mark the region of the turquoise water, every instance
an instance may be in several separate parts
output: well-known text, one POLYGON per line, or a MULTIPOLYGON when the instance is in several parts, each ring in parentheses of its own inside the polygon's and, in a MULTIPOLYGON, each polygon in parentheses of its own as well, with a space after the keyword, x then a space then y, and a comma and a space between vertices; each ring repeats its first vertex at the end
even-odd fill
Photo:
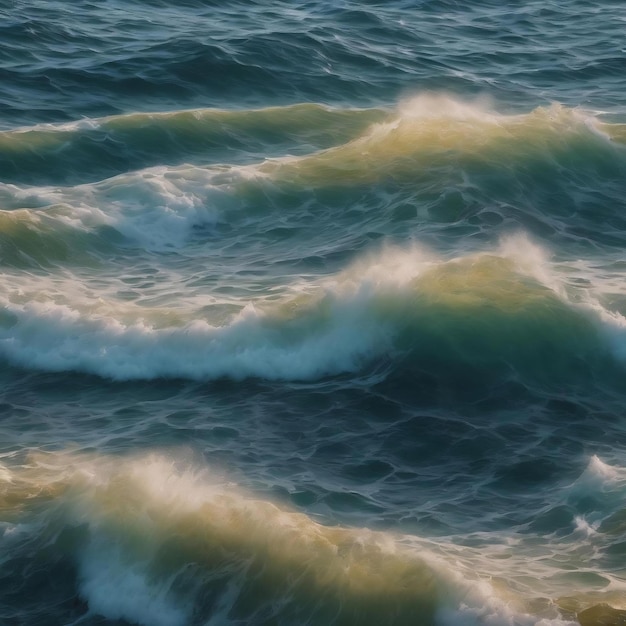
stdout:
POLYGON ((0 4, 0 625, 433 625, 620 625, 626 618, 626 205, 626 12, 621 2, 407 2, 218 2, 194 0, 14 1, 0 4))

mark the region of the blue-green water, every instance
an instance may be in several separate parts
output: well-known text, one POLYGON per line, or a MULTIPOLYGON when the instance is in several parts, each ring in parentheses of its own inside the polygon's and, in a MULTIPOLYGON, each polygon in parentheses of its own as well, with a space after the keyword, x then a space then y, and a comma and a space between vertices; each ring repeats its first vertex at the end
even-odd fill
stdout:
POLYGON ((2 0, 0 15, 0 625, 437 625, 620 625, 626 618, 626 9, 623 2, 582 0, 514 3, 437 1, 325 2, 158 0, 2 0))

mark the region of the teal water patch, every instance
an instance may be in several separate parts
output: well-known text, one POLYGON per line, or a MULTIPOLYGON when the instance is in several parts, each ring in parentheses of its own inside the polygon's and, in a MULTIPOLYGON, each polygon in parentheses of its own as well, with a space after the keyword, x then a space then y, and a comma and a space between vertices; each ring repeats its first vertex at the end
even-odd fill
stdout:
POLYGON ((308 101, 361 106, 374 102, 392 103, 407 92, 420 89, 445 90, 468 94, 489 93, 516 109, 556 100, 572 106, 583 104, 600 109, 622 106, 623 77, 620 71, 621 21, 608 19, 615 5, 609 0, 597 5, 581 0, 566 5, 534 2, 505 14, 492 5, 461 7, 449 2, 419 3, 409 9, 400 1, 381 6, 340 5, 329 8, 316 2, 301 3, 286 12, 281 2, 273 1, 262 6, 248 1, 232 6, 161 3, 110 3, 105 7, 82 4, 69 12, 65 7, 32 0, 18 9, 8 6, 2 26, 2 79, 9 86, 3 123, 12 126, 140 111, 201 107, 262 106, 308 101))

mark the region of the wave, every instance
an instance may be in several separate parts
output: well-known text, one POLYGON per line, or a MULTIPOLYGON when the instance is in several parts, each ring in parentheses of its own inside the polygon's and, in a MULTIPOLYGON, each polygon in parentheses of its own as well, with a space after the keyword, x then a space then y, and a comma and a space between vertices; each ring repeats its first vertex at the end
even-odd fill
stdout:
MULTIPOLYGON (((210 183, 215 173, 203 169, 186 167, 170 170, 163 167, 121 176, 92 185, 81 185, 74 187, 45 187, 21 188, 14 185, 0 185, 0 200, 6 209, 0 212, 4 217, 4 225, 10 225, 15 210, 21 210, 20 217, 22 221, 37 224, 40 236, 58 246, 73 231, 83 236, 88 233, 93 246, 98 238, 109 239, 111 243, 141 247, 148 250, 162 250, 186 245, 196 227, 209 227, 215 225, 221 217, 218 207, 233 204, 226 193, 210 183), (111 229, 117 233, 117 237, 109 236, 111 229)), ((12 234, 10 227, 4 229, 5 237, 10 238, 12 234)))
POLYGON ((232 302, 238 311, 225 322, 212 322, 210 308, 185 311, 183 325, 167 314, 167 306, 153 313, 150 309, 111 301, 102 307, 89 298, 66 297, 30 296, 24 286, 1 297, 0 354, 13 365, 49 371, 77 371, 119 380, 169 378, 209 379, 258 377, 270 380, 312 380, 345 373, 356 374, 380 367, 387 375, 427 371, 446 379, 467 377, 471 372, 481 376, 521 376, 528 381, 559 381, 598 376, 610 383, 611 375, 621 381, 625 320, 618 314, 604 310, 598 302, 572 300, 540 250, 522 236, 504 241, 498 250, 445 261, 420 249, 385 248, 378 256, 365 258, 334 277, 291 285, 290 293, 277 302, 272 299, 232 302))
POLYGON ((0 167, 5 182, 34 184, 68 182, 88 182, 156 165, 195 161, 204 164, 225 162, 236 163, 250 162, 259 153, 269 156, 297 152, 309 152, 329 147, 358 136, 368 126, 387 117, 388 113, 380 109, 338 109, 312 103, 252 110, 202 109, 148 113, 133 113, 58 124, 43 124, 0 132, 0 167))
POLYGON ((485 101, 466 102, 440 94, 423 94, 401 103, 388 119, 371 127, 361 136, 343 145, 300 158, 263 166, 264 172, 274 172, 278 178, 287 177, 302 184, 322 184, 326 181, 340 182, 370 182, 391 177, 402 180, 418 179, 423 170, 435 171, 441 176, 441 168, 466 168, 484 173, 489 166, 500 174, 510 168, 540 165, 554 171, 589 169, 597 175, 603 172, 608 176, 624 171, 626 153, 623 146, 626 135, 626 125, 603 123, 591 114, 557 104, 547 107, 540 107, 527 114, 508 115, 495 112, 485 101))
MULTIPOLYGON (((453 537, 434 540, 425 537, 323 524, 309 516, 255 496, 220 474, 171 455, 157 454, 116 458, 64 452, 30 454, 28 459, 6 458, 0 468, 0 544, 6 559, 26 563, 21 584, 33 584, 32 560, 73 563, 73 570, 64 580, 71 588, 62 592, 82 598, 86 614, 144 624, 164 626, 203 623, 210 619, 218 623, 287 624, 298 622, 321 624, 461 624, 572 625, 575 620, 584 626, 617 623, 624 617, 622 585, 596 562, 600 553, 620 544, 616 517, 623 527, 623 469, 593 458, 575 485, 564 489, 562 498, 570 498, 590 476, 602 475, 605 493, 613 495, 613 505, 604 509, 605 524, 590 538, 576 530, 566 536, 519 533, 514 536, 486 533, 456 541, 453 537), (602 577, 604 589, 598 590, 592 572, 602 577)), ((1 588, 10 593, 11 583, 1 588)))
MULTIPOLYGON (((556 105, 521 115, 498 114, 480 103, 467 103, 442 96, 422 95, 399 105, 396 111, 368 110, 338 110, 312 105, 239 112, 205 110, 156 114, 133 114, 63 126, 7 132, 2 140, 31 154, 37 142, 52 141, 53 152, 91 132, 122 133, 113 144, 133 152, 136 141, 146 141, 146 154, 162 159, 159 146, 169 142, 158 138, 163 133, 173 142, 198 141, 224 146, 229 137, 248 137, 252 144, 215 157, 217 161, 201 164, 162 165, 140 169, 100 181, 72 186, 26 186, 6 183, 0 186, 0 206, 5 212, 23 208, 35 222, 44 211, 49 218, 45 223, 53 245, 63 236, 55 232, 56 223, 63 232, 70 221, 79 231, 91 231, 101 238, 103 227, 115 229, 129 244, 157 251, 192 243, 196 231, 222 224, 231 229, 266 220, 263 230, 274 231, 277 220, 287 220, 295 229, 306 225, 307 211, 294 211, 292 207, 313 206, 320 229, 336 230, 337 219, 348 220, 343 189, 354 189, 356 205, 364 190, 374 192, 371 208, 358 206, 360 223, 376 221, 376 228, 384 235, 394 226, 393 209, 387 207, 389 192, 429 225, 470 219, 483 209, 500 223, 507 222, 580 239, 579 232, 594 240, 620 246, 626 225, 618 211, 626 169, 625 132, 620 124, 604 124, 590 114, 556 105), (290 137, 309 154, 284 156, 286 137, 290 137), (272 137, 280 138, 282 153, 267 159, 272 137), (329 203, 344 209, 341 213, 326 210, 329 203), (399 192, 410 189, 409 200, 399 192), (319 149, 332 141, 334 147, 319 149)), ((44 156, 47 169, 50 162, 66 168, 64 158, 44 156)), ((145 161, 132 159, 127 164, 134 169, 145 161)), ((81 164, 90 162, 85 154, 76 157, 81 164)), ((182 147, 181 159, 194 156, 182 147)), ((15 153, 6 157, 14 163, 15 153)))
MULTIPOLYGON (((334 169, 334 180, 356 181, 375 178, 393 173, 406 176, 418 166, 436 166, 453 157, 496 163, 503 158, 508 162, 539 159, 548 163, 555 158, 564 165, 579 166, 590 160, 597 167, 607 167, 606 159, 614 153, 610 145, 621 146, 626 143, 626 124, 603 122, 591 113, 554 104, 550 107, 540 107, 529 113, 512 115, 498 113, 484 101, 464 101, 441 94, 425 93, 401 102, 395 110, 332 108, 315 103, 237 111, 206 109, 148 113, 133 113, 60 124, 44 124, 0 132, 0 160, 6 182, 41 182, 47 173, 54 182, 68 180, 68 175, 86 168, 85 176, 111 177, 116 174, 169 162, 197 160, 205 164, 251 164, 259 153, 279 160, 261 165, 262 171, 274 171, 283 164, 293 167, 303 179, 321 182, 334 169), (310 154, 294 158, 293 150, 310 154), (281 151, 291 153, 284 161, 280 159, 281 151)), ((618 153, 623 165, 624 155, 621 148, 618 153)))
MULTIPOLYGON (((306 515, 253 496, 230 481, 166 455, 111 458, 62 453, 35 454, 23 466, 5 466, 1 475, 0 510, 4 527, 0 539, 4 554, 18 562, 21 554, 45 562, 72 561, 76 571, 65 580, 84 601, 87 613, 149 625, 174 626, 207 622, 266 624, 355 624, 477 624, 571 625, 576 613, 560 613, 553 603, 526 598, 515 585, 489 584, 490 568, 499 573, 507 564, 496 555, 440 540, 322 524, 306 515)), ((596 596, 595 605, 579 601, 579 612, 600 607, 596 596)), ((26 585, 34 573, 24 570, 26 585)), ((603 623, 601 617, 580 623, 603 623)), ((507 575, 522 575, 513 569, 507 575)))
POLYGON ((122 243, 119 237, 115 238, 113 229, 100 228, 99 232, 94 232, 87 226, 89 219, 82 223, 78 217, 76 209, 65 206, 57 206, 45 211, 32 211, 25 209, 10 211, 0 211, 0 265, 21 270, 50 268, 72 264, 84 267, 97 266, 100 257, 113 252, 115 243, 122 243))

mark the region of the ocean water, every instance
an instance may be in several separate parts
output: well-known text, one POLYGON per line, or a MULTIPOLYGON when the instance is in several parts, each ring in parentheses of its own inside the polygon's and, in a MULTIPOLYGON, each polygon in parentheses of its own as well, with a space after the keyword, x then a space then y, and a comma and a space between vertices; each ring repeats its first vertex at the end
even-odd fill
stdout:
POLYGON ((0 0, 0 625, 501 626, 619 626, 626 620, 626 4, 613 0, 429 1, 0 0))

